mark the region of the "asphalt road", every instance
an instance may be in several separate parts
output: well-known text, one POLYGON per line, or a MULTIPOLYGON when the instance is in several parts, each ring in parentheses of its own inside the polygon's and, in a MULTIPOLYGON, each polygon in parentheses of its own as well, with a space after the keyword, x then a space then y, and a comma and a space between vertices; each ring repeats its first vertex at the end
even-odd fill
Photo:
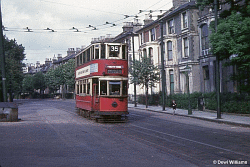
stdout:
POLYGON ((204 166, 235 166, 229 163, 244 163, 236 166, 250 166, 250 128, 215 123, 197 119, 147 111, 130 109, 129 119, 127 123, 97 123, 93 120, 89 120, 80 116, 76 113, 74 100, 25 100, 19 107, 19 118, 22 120, 18 122, 0 122, 0 167, 44 166, 48 167, 53 166, 65 166, 70 167, 87 166, 110 167, 108 166, 121 167, 145 167, 204 166), (247 161, 248 165, 244 165, 247 161))

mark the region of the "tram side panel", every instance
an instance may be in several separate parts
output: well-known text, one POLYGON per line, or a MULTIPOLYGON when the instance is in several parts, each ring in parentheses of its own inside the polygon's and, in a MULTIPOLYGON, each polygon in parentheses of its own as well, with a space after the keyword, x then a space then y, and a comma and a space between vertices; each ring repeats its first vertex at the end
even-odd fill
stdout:
POLYGON ((76 99, 76 107, 80 109, 91 111, 91 96, 78 96, 77 94, 76 99))
POLYGON ((120 98, 104 97, 100 97, 100 113, 104 115, 109 115, 110 113, 110 115, 114 114, 117 115, 121 115, 127 113, 128 107, 128 103, 127 98, 120 98))

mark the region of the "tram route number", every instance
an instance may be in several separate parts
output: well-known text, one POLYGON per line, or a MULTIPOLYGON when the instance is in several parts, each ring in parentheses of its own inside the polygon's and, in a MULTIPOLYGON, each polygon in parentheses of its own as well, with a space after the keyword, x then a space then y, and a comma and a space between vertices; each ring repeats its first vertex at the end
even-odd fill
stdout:
POLYGON ((119 52, 119 46, 110 46, 110 51, 113 52, 119 52))

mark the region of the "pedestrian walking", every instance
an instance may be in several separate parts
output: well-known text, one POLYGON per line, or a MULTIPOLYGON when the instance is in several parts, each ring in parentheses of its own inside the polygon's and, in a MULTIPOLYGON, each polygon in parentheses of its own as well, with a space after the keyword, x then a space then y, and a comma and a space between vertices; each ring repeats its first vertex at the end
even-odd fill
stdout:
POLYGON ((173 101, 172 99, 172 104, 171 104, 173 108, 173 116, 175 113, 177 104, 174 99, 173 101))

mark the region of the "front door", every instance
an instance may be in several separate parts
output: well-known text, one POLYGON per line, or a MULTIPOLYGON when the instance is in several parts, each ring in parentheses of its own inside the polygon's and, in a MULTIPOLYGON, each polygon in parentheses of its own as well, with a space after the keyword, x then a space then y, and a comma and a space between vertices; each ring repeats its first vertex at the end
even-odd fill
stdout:
POLYGON ((99 111, 100 108, 98 107, 100 107, 99 102, 99 90, 98 92, 99 88, 99 85, 97 83, 93 83, 92 88, 93 88, 92 91, 93 91, 92 94, 92 109, 95 111, 99 111))

